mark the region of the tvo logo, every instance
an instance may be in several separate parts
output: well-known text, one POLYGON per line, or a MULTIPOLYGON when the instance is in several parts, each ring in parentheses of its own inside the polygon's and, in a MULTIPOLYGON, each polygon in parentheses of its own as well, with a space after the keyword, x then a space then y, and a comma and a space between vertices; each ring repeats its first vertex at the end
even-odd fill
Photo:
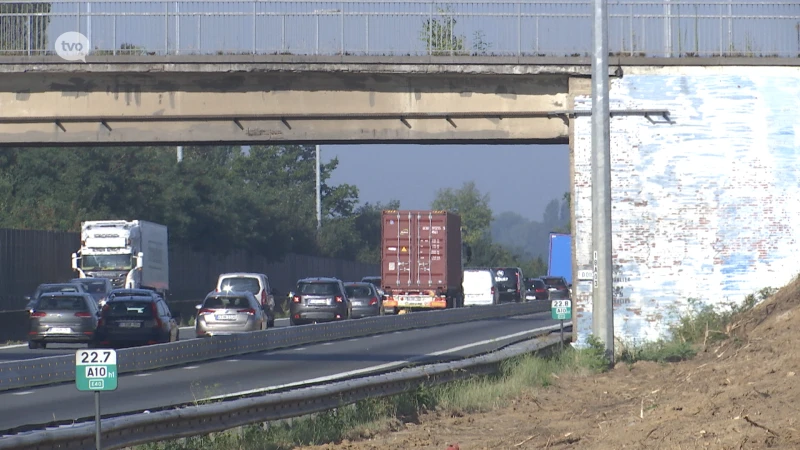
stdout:
POLYGON ((61 34, 55 41, 55 51, 58 56, 67 61, 79 61, 86 62, 86 55, 88 55, 91 47, 88 38, 84 35, 78 32, 71 31, 61 34))

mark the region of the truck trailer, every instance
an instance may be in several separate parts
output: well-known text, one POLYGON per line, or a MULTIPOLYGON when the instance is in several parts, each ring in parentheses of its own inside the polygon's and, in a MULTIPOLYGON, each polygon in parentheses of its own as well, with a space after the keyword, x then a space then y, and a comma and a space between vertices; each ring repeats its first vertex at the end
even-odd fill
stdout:
POLYGON ((81 246, 77 252, 72 254, 72 268, 78 272, 80 278, 106 278, 111 280, 113 288, 140 289, 149 289, 165 295, 169 288, 168 235, 166 226, 141 220, 126 221, 120 220, 82 221, 81 246))
POLYGON ((385 294, 384 309, 401 314, 417 310, 429 310, 462 307, 464 298, 462 285, 464 262, 469 259, 469 248, 462 243, 461 219, 459 215, 444 211, 422 210, 388 210, 382 212, 381 241, 381 285, 385 294))

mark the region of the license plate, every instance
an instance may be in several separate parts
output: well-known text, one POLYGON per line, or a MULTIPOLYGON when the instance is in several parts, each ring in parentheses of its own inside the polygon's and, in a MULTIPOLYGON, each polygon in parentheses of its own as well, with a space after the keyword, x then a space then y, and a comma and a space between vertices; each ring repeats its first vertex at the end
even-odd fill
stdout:
POLYGON ((51 333, 68 334, 72 332, 71 328, 50 328, 50 330, 49 330, 51 333))
POLYGON ((328 305, 328 300, 308 300, 308 304, 311 305, 328 305))
POLYGON ((137 322, 120 322, 119 325, 120 328, 139 328, 141 327, 141 323, 137 322))
POLYGON ((231 321, 236 320, 237 315, 229 314, 225 314, 221 315, 215 315, 216 320, 227 321, 231 321))

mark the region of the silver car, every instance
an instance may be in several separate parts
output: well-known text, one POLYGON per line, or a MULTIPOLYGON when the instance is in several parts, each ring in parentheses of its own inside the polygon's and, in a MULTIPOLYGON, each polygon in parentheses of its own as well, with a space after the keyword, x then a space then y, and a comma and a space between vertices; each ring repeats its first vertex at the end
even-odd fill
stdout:
POLYGON ((345 286, 346 295, 350 300, 352 304, 352 317, 355 318, 378 316, 384 315, 384 311, 382 297, 373 284, 369 282, 347 282, 345 286))
POLYGON ((268 322, 268 317, 262 308, 260 303, 251 292, 213 292, 207 295, 203 303, 195 306, 198 311, 195 324, 196 334, 199 337, 265 330, 268 322))
POLYGON ((100 313, 93 297, 89 293, 68 292, 45 293, 39 299, 35 309, 30 312, 29 349, 45 348, 48 343, 88 343, 92 347, 100 313))

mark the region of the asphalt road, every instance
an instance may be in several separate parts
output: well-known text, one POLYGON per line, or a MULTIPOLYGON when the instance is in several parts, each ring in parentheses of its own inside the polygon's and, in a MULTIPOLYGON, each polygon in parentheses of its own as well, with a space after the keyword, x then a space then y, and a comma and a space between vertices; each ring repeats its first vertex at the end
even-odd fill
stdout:
MULTIPOLYGON (((48 344, 47 349, 40 349, 32 350, 28 348, 28 343, 4 346, 0 346, 0 362, 8 362, 20 360, 25 360, 70 354, 74 354, 77 349, 87 348, 86 344, 48 344)), ((181 327, 179 335, 180 340, 197 339, 194 331, 194 327, 181 327)), ((275 322, 276 327, 288 326, 289 322, 287 318, 278 318, 275 322)))
MULTIPOLYGON (((175 368, 120 376, 117 391, 101 393, 102 415, 135 412, 233 394, 239 394, 362 375, 373 372, 397 369, 408 363, 466 357, 490 351, 527 338, 533 329, 554 324, 549 311, 528 316, 510 317, 398 332, 247 355, 175 368)), ((22 426, 93 417, 94 401, 92 393, 77 391, 74 382, 0 394, 0 430, 9 430, 22 426)))

